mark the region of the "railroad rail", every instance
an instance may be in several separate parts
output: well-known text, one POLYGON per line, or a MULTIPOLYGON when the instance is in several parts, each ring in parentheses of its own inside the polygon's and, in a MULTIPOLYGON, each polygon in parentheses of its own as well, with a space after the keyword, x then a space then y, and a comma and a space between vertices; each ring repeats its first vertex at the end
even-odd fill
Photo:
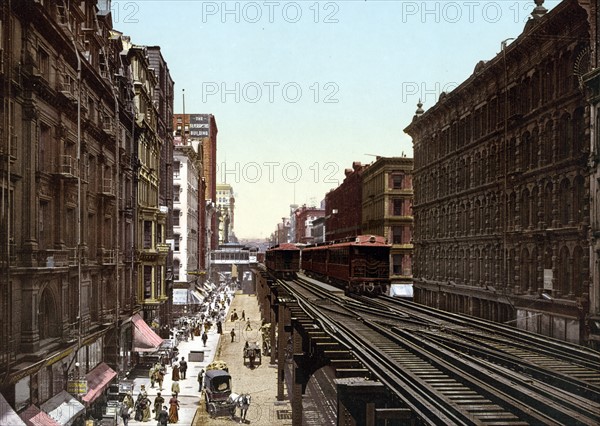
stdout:
POLYGON ((423 424, 494 425, 600 425, 600 353, 508 327, 453 314, 390 298, 352 298, 336 295, 300 274, 297 280, 279 281, 295 299, 306 315, 344 347, 369 370, 373 379, 383 383, 423 424))

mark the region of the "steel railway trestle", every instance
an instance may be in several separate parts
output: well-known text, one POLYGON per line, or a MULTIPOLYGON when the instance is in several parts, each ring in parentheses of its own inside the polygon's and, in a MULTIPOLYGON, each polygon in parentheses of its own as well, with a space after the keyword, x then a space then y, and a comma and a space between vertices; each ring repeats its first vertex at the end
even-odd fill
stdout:
POLYGON ((311 320, 302 323, 317 326, 339 345, 348 349, 367 371, 369 379, 383 384, 399 405, 411 410, 413 419, 423 424, 492 425, 600 425, 600 353, 560 342, 549 344, 548 339, 508 327, 434 310, 407 302, 400 303, 390 298, 372 299, 337 296, 304 279, 300 273, 298 280, 277 282, 293 297, 295 309, 300 308, 311 320))

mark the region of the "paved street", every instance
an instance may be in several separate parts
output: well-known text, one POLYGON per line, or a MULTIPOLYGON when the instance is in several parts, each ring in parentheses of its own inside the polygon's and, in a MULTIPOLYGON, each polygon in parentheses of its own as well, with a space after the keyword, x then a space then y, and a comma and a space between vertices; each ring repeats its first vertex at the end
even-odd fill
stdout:
MULTIPOLYGON (((179 425, 211 425, 232 424, 232 419, 226 416, 210 419, 204 405, 204 397, 200 398, 197 379, 198 372, 214 360, 222 360, 227 363, 232 379, 232 389, 234 393, 250 393, 252 400, 246 419, 246 423, 258 426, 291 425, 291 407, 288 401, 276 401, 276 367, 269 365, 269 357, 263 357, 262 362, 253 369, 243 365, 243 347, 246 340, 255 341, 261 346, 261 334, 259 330, 261 320, 257 301, 255 295, 246 295, 237 292, 227 314, 227 321, 223 326, 223 336, 218 335, 215 326, 210 330, 206 347, 204 347, 199 337, 178 344, 179 357, 184 356, 188 361, 190 351, 204 351, 204 362, 188 362, 187 380, 180 380, 181 393, 180 398, 179 425), (251 321, 252 330, 246 330, 246 323, 239 320, 235 322, 230 321, 233 308, 240 314, 243 310, 251 321), (230 332, 233 327, 236 333, 235 342, 231 342, 230 332)), ((141 385, 145 385, 150 399, 153 404, 158 388, 151 388, 149 377, 135 377, 134 400, 138 395, 141 385)), ((169 366, 164 382, 162 395, 167 403, 171 396, 171 370, 169 366)), ((155 425, 157 421, 152 419, 146 423, 130 420, 129 425, 133 426, 144 425, 155 425)), ((239 423, 239 417, 234 420, 239 423)), ((119 419, 120 426, 123 420, 119 419)), ((239 415, 238 409, 235 415, 239 415)))

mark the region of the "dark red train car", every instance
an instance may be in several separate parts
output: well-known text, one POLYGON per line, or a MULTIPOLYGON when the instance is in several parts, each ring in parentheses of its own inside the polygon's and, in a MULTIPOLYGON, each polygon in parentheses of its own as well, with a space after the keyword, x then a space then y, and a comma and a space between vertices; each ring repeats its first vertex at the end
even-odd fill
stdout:
POLYGON ((389 258, 391 245, 387 244, 385 237, 369 235, 362 235, 348 241, 305 247, 302 251, 302 268, 306 274, 317 279, 325 280, 334 285, 341 287, 349 293, 374 295, 381 294, 387 294, 390 285, 389 274, 389 258))
POLYGON ((270 272, 274 274, 277 278, 286 279, 295 278, 300 269, 300 249, 293 244, 289 243, 283 243, 267 249, 265 257, 265 265, 270 272))

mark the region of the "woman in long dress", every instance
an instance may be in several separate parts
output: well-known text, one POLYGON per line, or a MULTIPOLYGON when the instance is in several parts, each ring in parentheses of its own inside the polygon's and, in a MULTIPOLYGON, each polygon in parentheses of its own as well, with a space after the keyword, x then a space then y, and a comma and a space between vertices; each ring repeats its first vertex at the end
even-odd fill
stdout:
POLYGON ((174 393, 172 397, 169 401, 169 423, 177 423, 178 421, 178 415, 179 403, 177 398, 175 394, 174 393))
POLYGON ((172 379, 174 381, 179 381, 180 379, 180 369, 178 361, 173 364, 172 379))

